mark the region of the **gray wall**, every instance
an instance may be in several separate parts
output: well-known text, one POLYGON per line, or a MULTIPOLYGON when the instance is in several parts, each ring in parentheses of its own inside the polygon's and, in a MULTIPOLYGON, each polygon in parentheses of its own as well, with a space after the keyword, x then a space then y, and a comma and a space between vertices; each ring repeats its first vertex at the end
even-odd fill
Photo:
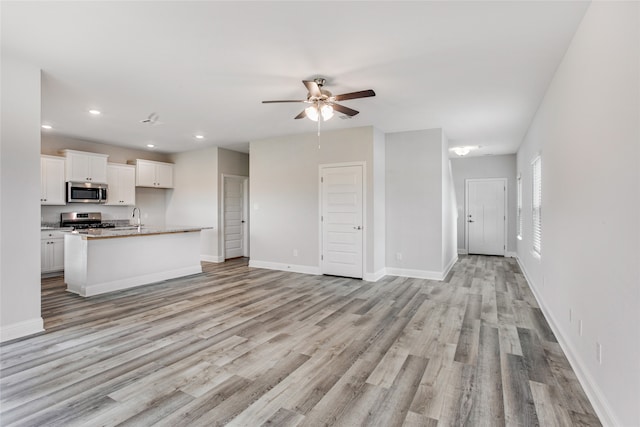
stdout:
POLYGON ((452 169, 457 201, 457 238, 458 250, 467 251, 464 219, 465 209, 465 180, 473 178, 506 178, 508 184, 507 199, 508 203, 507 210, 508 225, 507 230, 507 251, 512 253, 516 252, 516 242, 517 222, 516 211, 517 205, 516 154, 506 155, 471 157, 455 158, 451 159, 452 169))
POLYGON ((443 135, 440 129, 391 133, 386 133, 386 268, 420 272, 442 272, 442 243, 443 239, 442 218, 442 184, 443 164, 442 159, 443 135))
POLYGON ((3 51, 1 65, 1 99, 0 196, 0 342, 41 331, 43 326, 40 303, 40 214, 39 196, 40 192, 40 70, 6 55, 3 51))
POLYGON ((640 426, 640 245, 640 78, 640 2, 593 2, 589 7, 549 87, 518 152, 518 170, 523 176, 524 239, 518 242, 518 258, 543 309, 581 382, 605 425, 640 426), (531 160, 540 153, 542 160, 542 226, 541 257, 532 256, 531 193, 531 160), (602 362, 597 361, 596 342, 602 346, 602 362))
POLYGON ((320 138, 314 133, 286 136, 250 142, 251 250, 251 262, 266 263, 282 266, 290 266, 293 270, 307 272, 319 272, 320 247, 319 232, 319 166, 325 164, 351 162, 366 162, 365 212, 366 218, 365 230, 366 254, 364 261, 365 274, 373 274, 376 242, 375 224, 373 208, 377 198, 383 194, 374 192, 374 182, 379 182, 374 176, 374 130, 371 126, 337 131, 323 131, 320 138), (293 256, 293 249, 298 250, 298 256, 293 256))

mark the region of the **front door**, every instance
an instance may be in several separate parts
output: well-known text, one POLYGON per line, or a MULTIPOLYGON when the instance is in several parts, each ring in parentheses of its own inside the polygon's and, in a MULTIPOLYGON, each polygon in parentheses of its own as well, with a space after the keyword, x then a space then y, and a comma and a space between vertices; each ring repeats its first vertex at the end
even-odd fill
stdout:
POLYGON ((322 210, 321 217, 322 239, 321 270, 323 274, 359 278, 363 278, 363 168, 360 164, 355 166, 321 167, 321 184, 322 210))
POLYGON ((467 243, 468 253, 472 254, 495 255, 505 256, 505 238, 506 212, 505 208, 506 192, 506 179, 466 179, 466 217, 467 243))
POLYGON ((224 177, 224 237, 225 259, 247 256, 245 239, 247 231, 247 225, 245 211, 245 183, 248 178, 238 177, 224 177))

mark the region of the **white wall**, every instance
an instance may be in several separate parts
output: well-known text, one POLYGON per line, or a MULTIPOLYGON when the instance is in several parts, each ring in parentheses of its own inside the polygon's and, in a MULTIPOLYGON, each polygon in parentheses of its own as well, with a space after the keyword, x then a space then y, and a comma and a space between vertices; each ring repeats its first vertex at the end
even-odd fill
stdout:
POLYGON ((380 131, 374 128, 373 137, 373 167, 372 171, 373 179, 373 233, 374 237, 373 248, 373 252, 370 256, 371 271, 374 276, 366 278, 369 280, 375 280, 383 276, 385 271, 386 251, 386 194, 385 149, 385 135, 380 131))
POLYGON ((431 129, 418 131, 391 133, 386 134, 386 265, 389 274, 413 275, 419 277, 436 278, 442 274, 442 245, 443 239, 442 214, 443 137, 441 129, 431 129), (398 259, 399 253, 402 259, 398 259))
POLYGON ((640 175, 640 86, 639 82, 640 22, 640 2, 592 2, 552 81, 518 153, 517 164, 523 179, 524 230, 523 240, 518 243, 518 258, 543 309, 590 398, 605 425, 640 426, 640 175), (542 252, 540 260, 531 254, 531 160, 539 152, 542 156, 542 252), (602 364, 596 361, 596 343, 602 344, 602 364), (582 337, 578 332, 579 320, 583 326, 582 337))
POLYGON ((202 259, 206 261, 219 262, 218 241, 219 226, 218 221, 218 192, 219 184, 218 161, 218 147, 207 148, 207 149, 185 152, 173 155, 172 159, 174 163, 174 189, 168 191, 166 201, 166 224, 171 225, 177 225, 213 227, 213 229, 201 231, 201 249, 202 259))
POLYGON ((441 168, 442 172, 442 243, 441 270, 444 274, 449 271, 458 258, 457 253, 457 230, 456 221, 457 213, 456 202, 457 198, 449 156, 449 144, 446 135, 442 131, 441 160, 442 164, 441 168))
POLYGON ((465 179, 478 178, 507 178, 507 218, 508 222, 507 233, 507 251, 515 254, 516 248, 517 221, 516 214, 517 203, 516 160, 516 154, 487 156, 475 157, 452 158, 451 162, 457 198, 457 239, 458 248, 466 252, 465 219, 465 179))
POLYGON ((0 203, 0 342, 43 331, 40 302, 40 208, 39 204, 40 182, 40 69, 3 54, 1 68, 1 88, 0 203))
POLYGON ((366 161, 366 174, 365 275, 374 274, 372 262, 375 244, 374 228, 367 225, 376 223, 373 212, 374 196, 374 183, 373 164, 374 129, 370 126, 344 130, 322 132, 320 138, 314 133, 286 136, 250 142, 251 260, 252 265, 265 265, 309 273, 319 273, 319 166, 324 164, 366 161), (294 249, 298 251, 298 256, 293 255, 294 249))

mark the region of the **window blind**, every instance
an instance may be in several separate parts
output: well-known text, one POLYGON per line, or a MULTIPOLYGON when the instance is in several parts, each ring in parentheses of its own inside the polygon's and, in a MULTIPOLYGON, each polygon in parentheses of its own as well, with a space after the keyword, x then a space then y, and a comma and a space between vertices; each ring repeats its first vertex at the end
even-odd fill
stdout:
POLYGON ((536 254, 541 254, 541 205, 542 197, 541 193, 542 189, 541 172, 541 158, 537 157, 532 163, 532 180, 533 182, 532 203, 533 233, 533 249, 536 254))

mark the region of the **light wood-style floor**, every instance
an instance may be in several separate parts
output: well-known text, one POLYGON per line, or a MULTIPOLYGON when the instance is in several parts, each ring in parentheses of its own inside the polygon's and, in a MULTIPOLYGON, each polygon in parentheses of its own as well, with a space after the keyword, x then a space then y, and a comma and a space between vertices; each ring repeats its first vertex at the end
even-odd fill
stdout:
POLYGON ((87 299, 65 292, 61 278, 43 279, 43 313, 47 333, 1 345, 0 425, 54 426, 153 425, 168 426, 259 425, 428 426, 468 425, 475 426, 541 426, 601 425, 513 259, 496 257, 462 256, 445 282, 387 276, 377 283, 249 268, 244 258, 220 264, 204 263, 204 274, 87 299))

